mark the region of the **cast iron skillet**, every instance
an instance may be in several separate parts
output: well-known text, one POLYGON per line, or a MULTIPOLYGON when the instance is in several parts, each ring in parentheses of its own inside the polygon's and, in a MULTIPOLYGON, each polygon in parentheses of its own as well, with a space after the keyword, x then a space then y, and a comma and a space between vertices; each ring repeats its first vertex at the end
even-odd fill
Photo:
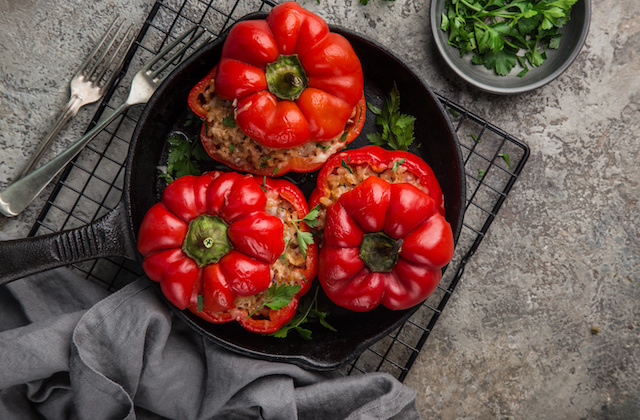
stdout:
MULTIPOLYGON (((140 261, 135 245, 137 232, 146 211, 160 199, 165 184, 158 176, 157 166, 165 164, 167 138, 173 134, 197 135, 199 124, 185 124, 191 116, 186 101, 189 91, 218 62, 224 35, 197 52, 171 74, 155 93, 144 109, 133 135, 126 164, 126 172, 122 199, 115 209, 102 218, 84 227, 58 233, 12 241, 0 242, 0 285, 48 269, 91 259, 118 256, 140 261)), ((366 100, 380 107, 395 82, 401 95, 401 110, 417 117, 415 128, 417 147, 412 150, 426 160, 434 170, 445 195, 446 216, 457 240, 462 224, 465 200, 465 183, 464 166, 456 134, 444 109, 423 79, 386 48, 373 41, 346 29, 332 26, 332 30, 347 37, 358 54, 364 68, 366 100)), ((346 363, 408 319, 420 306, 402 311, 392 311, 382 307, 367 313, 354 313, 335 306, 319 291, 319 309, 331 312, 328 321, 339 331, 333 332, 311 322, 304 326, 313 330, 313 340, 302 340, 294 331, 285 340, 246 332, 236 322, 217 325, 208 323, 188 311, 181 311, 167 303, 179 317, 199 332, 226 348, 249 356, 276 361, 286 361, 315 370, 334 369, 346 363)), ((284 176, 297 184, 308 197, 315 184, 314 174, 291 174, 284 176)), ((368 110, 362 134, 348 148, 367 145, 366 134, 377 130, 374 115, 368 110)), ((223 165, 212 162, 205 170, 230 170, 223 165)), ((244 19, 264 18, 265 14, 255 13, 244 19)), ((313 287, 305 298, 309 298, 315 292, 313 287)))

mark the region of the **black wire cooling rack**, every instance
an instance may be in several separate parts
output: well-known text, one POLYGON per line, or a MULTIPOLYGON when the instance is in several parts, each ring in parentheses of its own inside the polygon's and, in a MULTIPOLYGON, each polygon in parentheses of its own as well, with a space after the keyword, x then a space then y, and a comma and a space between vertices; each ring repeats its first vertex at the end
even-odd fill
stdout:
MULTIPOLYGON (((528 159, 529 149, 526 144, 495 126, 443 97, 438 95, 439 100, 450 113, 460 141, 464 159, 467 182, 467 197, 464 221, 453 261, 449 265, 437 290, 423 303, 418 311, 400 327, 363 352, 356 360, 343 368, 344 373, 353 374, 382 371, 404 380, 462 276, 466 265, 480 244, 528 159)), ((132 109, 105 129, 63 172, 31 230, 29 236, 61 231, 88 224, 103 216, 117 205, 122 194, 126 159, 130 140, 142 107, 132 109)), ((125 69, 117 83, 106 95, 88 128, 92 128, 106 110, 111 110, 125 99, 131 77, 144 57, 158 52, 164 43, 187 26, 198 24, 218 36, 240 18, 248 13, 269 9, 276 4, 268 0, 230 0, 226 2, 211 0, 159 0, 154 4, 127 57, 125 69)), ((137 263, 123 258, 107 258, 76 264, 71 268, 110 291, 115 291, 139 277, 143 273, 137 263)))

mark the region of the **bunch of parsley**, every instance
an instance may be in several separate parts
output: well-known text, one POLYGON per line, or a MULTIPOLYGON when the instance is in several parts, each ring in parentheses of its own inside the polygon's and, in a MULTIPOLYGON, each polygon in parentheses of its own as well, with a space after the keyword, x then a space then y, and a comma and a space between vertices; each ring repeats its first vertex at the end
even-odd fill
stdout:
POLYGON ((517 76, 522 77, 528 72, 529 66, 536 67, 542 65, 546 57, 546 49, 558 49, 561 34, 558 30, 570 20, 570 11, 577 0, 447 0, 445 4, 446 13, 442 14, 441 29, 449 33, 449 44, 459 49, 461 56, 473 52, 472 63, 480 64, 502 76, 508 75, 518 62, 522 68, 517 76))

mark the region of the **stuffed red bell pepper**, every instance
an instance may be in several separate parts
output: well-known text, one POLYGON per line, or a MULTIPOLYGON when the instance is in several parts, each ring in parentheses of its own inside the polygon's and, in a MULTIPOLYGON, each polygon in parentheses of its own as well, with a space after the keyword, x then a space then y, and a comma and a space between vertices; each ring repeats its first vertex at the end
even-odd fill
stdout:
POLYGON ((427 194, 435 201, 438 210, 444 217, 445 211, 443 193, 432 169, 425 161, 418 156, 409 152, 401 151, 391 151, 372 145, 341 152, 330 159, 323 167, 318 174, 316 187, 311 194, 309 202, 310 208, 320 204, 321 208, 319 220, 319 228, 323 227, 325 209, 337 200, 344 193, 352 189, 369 176, 377 176, 391 183, 397 183, 404 182, 413 184, 427 194))
POLYGON ((417 156, 407 152, 387 151, 375 146, 340 153, 329 161, 318 177, 318 187, 313 193, 310 205, 320 204, 324 206, 324 236, 319 258, 318 279, 328 297, 338 305, 354 311, 368 311, 381 304, 393 310, 407 309, 425 300, 436 288, 441 278, 442 268, 453 258, 454 242, 451 227, 445 219, 442 192, 429 166, 417 156))
POLYGON ((201 133, 202 142, 209 155, 234 169, 262 175, 281 175, 289 171, 308 172, 319 169, 328 158, 356 138, 363 127, 366 106, 362 68, 359 59, 348 40, 341 35, 330 31, 325 21, 293 2, 285 2, 273 8, 266 18, 238 22, 231 28, 222 48, 220 60, 211 72, 192 89, 188 99, 191 109, 205 121, 201 133))
POLYGON ((313 243, 302 246, 298 243, 298 232, 308 232, 309 228, 301 220, 308 212, 308 207, 302 192, 287 180, 213 171, 200 176, 184 176, 170 183, 165 190, 161 200, 146 213, 139 230, 137 246, 143 257, 143 269, 151 279, 158 282, 166 298, 179 309, 188 309, 209 322, 223 323, 235 320, 251 332, 267 333, 276 331, 294 316, 301 296, 307 292, 316 273, 318 248, 313 243))

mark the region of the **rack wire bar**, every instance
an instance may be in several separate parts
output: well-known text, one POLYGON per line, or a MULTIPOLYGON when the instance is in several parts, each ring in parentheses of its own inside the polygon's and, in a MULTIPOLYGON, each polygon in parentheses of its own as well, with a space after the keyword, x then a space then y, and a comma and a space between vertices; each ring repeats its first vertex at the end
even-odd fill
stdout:
MULTIPOLYGON (((525 143, 473 113, 437 94, 439 100, 450 115, 460 141, 465 167, 467 186, 465 217, 453 260, 447 268, 437 289, 404 324, 370 347, 351 363, 341 369, 345 374, 358 374, 379 371, 390 373, 401 381, 405 379, 464 273, 466 266, 478 248, 523 169, 529 156, 529 148, 525 143)), ((44 206, 29 232, 29 236, 56 232, 85 225, 103 216, 117 205, 123 192, 124 168, 129 145, 140 111, 133 108, 103 131, 61 174, 44 206)), ((124 93, 118 87, 129 85, 127 70, 132 63, 142 62, 145 56, 155 55, 167 41, 187 27, 196 24, 219 36, 241 17, 252 12, 270 9, 277 4, 270 0, 230 0, 226 2, 211 0, 158 0, 154 4, 127 56, 124 67, 115 84, 106 94, 86 131, 96 125, 103 113, 122 101, 124 93)), ((121 258, 106 258, 76 264, 71 267, 85 277, 110 291, 118 290, 143 274, 136 262, 121 258)))

